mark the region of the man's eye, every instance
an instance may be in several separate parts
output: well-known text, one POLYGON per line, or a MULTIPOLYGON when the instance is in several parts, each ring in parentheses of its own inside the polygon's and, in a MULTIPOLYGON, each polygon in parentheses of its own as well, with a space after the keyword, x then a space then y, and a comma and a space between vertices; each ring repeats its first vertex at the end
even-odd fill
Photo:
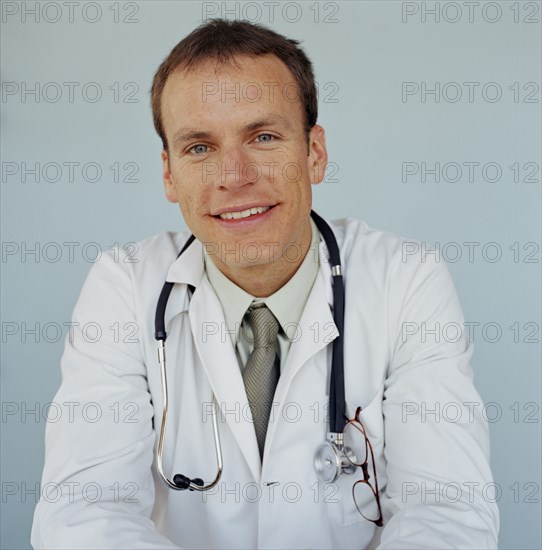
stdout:
POLYGON ((193 146, 188 150, 190 153, 199 154, 203 154, 207 152, 208 147, 202 144, 198 144, 193 146))
POLYGON ((276 137, 272 135, 267 133, 263 133, 265 134, 261 134, 256 138, 261 142, 265 143, 266 142, 270 142, 274 140, 275 138, 276 137))

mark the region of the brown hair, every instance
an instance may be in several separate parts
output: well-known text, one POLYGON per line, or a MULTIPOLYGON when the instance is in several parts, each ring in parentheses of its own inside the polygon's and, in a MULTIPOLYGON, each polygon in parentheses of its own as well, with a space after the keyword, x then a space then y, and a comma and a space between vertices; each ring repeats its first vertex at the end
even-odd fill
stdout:
POLYGON ((161 98, 167 79, 177 68, 194 69, 208 60, 215 60, 220 64, 233 63, 236 55, 257 56, 267 54, 273 54, 283 62, 294 76, 303 106, 305 131, 308 143, 309 130, 316 124, 318 107, 316 86, 311 62, 302 49, 298 47, 299 41, 287 38, 261 25, 237 20, 211 19, 195 29, 175 46, 159 67, 154 76, 151 91, 151 102, 154 126, 163 143, 163 147, 167 150, 167 142, 164 131, 161 112, 161 98))

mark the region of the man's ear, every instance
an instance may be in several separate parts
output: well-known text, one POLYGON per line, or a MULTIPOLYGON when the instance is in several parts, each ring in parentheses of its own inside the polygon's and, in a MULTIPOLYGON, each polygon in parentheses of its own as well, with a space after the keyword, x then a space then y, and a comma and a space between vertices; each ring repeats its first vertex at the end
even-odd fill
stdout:
POLYGON ((308 162, 310 178, 312 184, 318 184, 324 179, 328 158, 326 144, 325 131, 323 127, 319 125, 314 125, 311 129, 309 139, 309 149, 308 162))
POLYGON ((164 185, 165 193, 167 200, 173 203, 178 203, 178 196, 175 184, 173 182, 169 164, 168 154, 166 150, 162 150, 161 156, 162 160, 163 168, 163 181, 164 185))

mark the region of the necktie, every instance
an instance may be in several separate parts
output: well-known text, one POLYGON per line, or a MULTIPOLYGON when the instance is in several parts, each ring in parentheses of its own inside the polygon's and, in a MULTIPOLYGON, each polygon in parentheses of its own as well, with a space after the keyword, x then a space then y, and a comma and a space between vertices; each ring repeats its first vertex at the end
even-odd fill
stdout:
POLYGON ((252 306, 248 312, 248 318, 252 328, 254 339, 254 348, 248 359, 243 371, 243 378, 252 415, 261 458, 263 457, 266 433, 275 390, 280 373, 279 360, 276 352, 279 323, 270 310, 263 303, 252 306))

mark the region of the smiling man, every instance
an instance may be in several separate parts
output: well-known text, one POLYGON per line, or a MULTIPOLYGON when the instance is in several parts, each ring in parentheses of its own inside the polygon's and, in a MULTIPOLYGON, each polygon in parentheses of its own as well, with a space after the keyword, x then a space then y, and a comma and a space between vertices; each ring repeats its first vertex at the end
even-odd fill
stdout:
POLYGON ((317 97, 312 65, 297 43, 259 25, 238 21, 213 20, 201 25, 175 47, 156 72, 152 88, 153 122, 162 141, 163 178, 167 200, 178 204, 190 233, 163 233, 139 243, 138 263, 124 262, 116 253, 106 254, 92 267, 74 312, 74 335, 67 341, 62 363, 62 383, 54 402, 92 403, 101 410, 100 422, 64 417, 48 424, 43 487, 55 486, 54 497, 44 492, 35 512, 32 543, 35 548, 496 548, 499 518, 495 500, 487 497, 492 482, 487 424, 473 404, 482 402, 472 382, 471 346, 464 334, 455 339, 427 339, 426 328, 463 324, 462 312, 446 266, 435 256, 404 255, 406 241, 351 218, 328 222, 312 211, 312 185, 322 182, 327 162, 325 132, 317 122, 317 97), (138 327, 138 338, 119 338, 105 329, 99 342, 89 342, 80 328, 89 323, 138 327), (438 411, 453 403, 456 421, 443 422, 438 411))
POLYGON ((255 296, 269 296, 291 279, 308 251, 311 241, 311 184, 319 183, 323 178, 327 158, 324 129, 315 124, 308 129, 302 101, 294 92, 296 84, 291 73, 282 61, 271 53, 258 56, 237 55, 218 67, 214 59, 205 61, 197 68, 177 68, 164 85, 161 101, 161 117, 166 146, 162 154, 167 200, 179 203, 185 222, 200 242, 217 245, 213 260, 221 272, 243 289, 255 296), (295 262, 282 252, 293 245, 298 251, 295 262), (252 248, 258 251, 257 255, 245 253, 252 248), (219 83, 215 88, 208 85, 219 83))

